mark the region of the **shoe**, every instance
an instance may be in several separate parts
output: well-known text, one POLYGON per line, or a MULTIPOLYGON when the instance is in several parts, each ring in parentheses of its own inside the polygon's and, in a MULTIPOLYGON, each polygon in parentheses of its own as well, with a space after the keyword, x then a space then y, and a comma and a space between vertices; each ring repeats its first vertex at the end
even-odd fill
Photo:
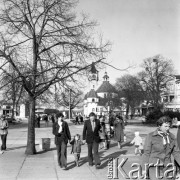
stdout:
POLYGON ((97 164, 96 167, 96 169, 99 169, 100 168, 100 164, 97 164))
POLYGON ((0 150, 0 154, 3 154, 4 153, 3 149, 1 152, 0 150))
POLYGON ((62 167, 63 170, 67 170, 67 167, 62 167))

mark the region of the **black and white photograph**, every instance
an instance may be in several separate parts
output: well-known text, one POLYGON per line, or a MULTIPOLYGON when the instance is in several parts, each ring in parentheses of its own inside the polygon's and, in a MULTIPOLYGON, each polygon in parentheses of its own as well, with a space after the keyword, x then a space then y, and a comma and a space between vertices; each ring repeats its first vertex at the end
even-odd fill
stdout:
POLYGON ((180 47, 180 1, 176 0, 0 0, 0 180, 100 180, 117 179, 124 180, 128 179, 173 180, 180 178, 180 47))

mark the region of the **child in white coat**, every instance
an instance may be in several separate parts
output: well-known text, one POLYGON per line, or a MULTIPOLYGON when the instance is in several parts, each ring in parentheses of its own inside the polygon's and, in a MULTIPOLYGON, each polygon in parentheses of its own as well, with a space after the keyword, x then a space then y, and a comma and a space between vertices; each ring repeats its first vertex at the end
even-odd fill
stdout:
POLYGON ((135 131, 135 136, 133 140, 132 139, 131 144, 134 144, 135 146, 135 155, 139 155, 137 154, 142 155, 143 144, 142 139, 139 135, 139 134, 138 130, 136 133, 135 131))

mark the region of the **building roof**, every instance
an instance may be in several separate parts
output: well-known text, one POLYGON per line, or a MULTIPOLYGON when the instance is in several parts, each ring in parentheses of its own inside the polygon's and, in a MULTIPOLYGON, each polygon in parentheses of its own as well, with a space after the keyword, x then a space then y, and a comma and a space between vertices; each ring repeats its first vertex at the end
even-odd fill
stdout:
POLYGON ((114 86, 109 83, 109 81, 103 81, 102 85, 98 88, 96 92, 99 93, 107 93, 105 92, 110 93, 117 93, 117 91, 114 86))
POLYGON ((84 99, 91 98, 97 98, 98 97, 96 91, 93 89, 92 89, 85 95, 84 99))

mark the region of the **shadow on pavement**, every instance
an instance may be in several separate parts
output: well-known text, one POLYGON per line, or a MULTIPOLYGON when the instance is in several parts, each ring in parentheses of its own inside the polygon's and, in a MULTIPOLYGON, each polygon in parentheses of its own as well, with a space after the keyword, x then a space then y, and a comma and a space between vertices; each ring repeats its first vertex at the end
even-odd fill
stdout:
POLYGON ((101 162, 104 161, 106 162, 102 163, 99 169, 102 169, 107 167, 108 165, 109 159, 112 158, 116 158, 123 154, 126 154, 127 152, 127 150, 121 150, 123 151, 119 151, 108 155, 102 158, 101 157, 101 162))

